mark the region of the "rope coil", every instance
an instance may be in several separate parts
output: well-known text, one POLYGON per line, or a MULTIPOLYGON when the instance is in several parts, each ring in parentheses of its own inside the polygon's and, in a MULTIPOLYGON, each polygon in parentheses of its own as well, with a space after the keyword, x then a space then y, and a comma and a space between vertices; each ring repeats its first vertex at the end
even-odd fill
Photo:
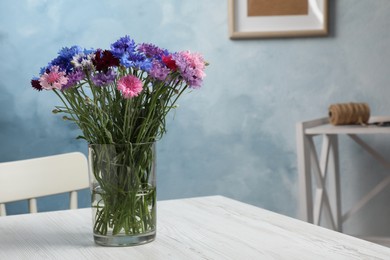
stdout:
POLYGON ((370 115, 370 109, 367 103, 342 103, 340 104, 334 104, 330 105, 329 110, 329 120, 331 124, 336 125, 347 125, 356 124, 367 125, 370 115))

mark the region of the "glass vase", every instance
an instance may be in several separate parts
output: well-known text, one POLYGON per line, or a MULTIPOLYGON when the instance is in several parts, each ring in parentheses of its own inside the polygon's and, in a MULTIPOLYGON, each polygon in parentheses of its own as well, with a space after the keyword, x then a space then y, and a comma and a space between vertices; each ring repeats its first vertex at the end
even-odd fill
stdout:
POLYGON ((89 162, 90 182, 93 222, 93 231, 95 243, 105 246, 127 246, 138 245, 150 242, 155 239, 156 231, 156 189, 155 166, 155 143, 144 143, 140 144, 89 144, 89 162))

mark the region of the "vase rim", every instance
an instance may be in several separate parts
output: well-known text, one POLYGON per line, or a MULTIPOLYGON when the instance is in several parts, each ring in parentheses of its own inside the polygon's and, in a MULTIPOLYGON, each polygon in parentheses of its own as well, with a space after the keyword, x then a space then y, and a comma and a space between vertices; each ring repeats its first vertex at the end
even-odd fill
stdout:
POLYGON ((89 143, 88 146, 106 145, 116 145, 120 146, 123 145, 138 145, 149 144, 153 144, 157 142, 154 141, 152 142, 148 142, 132 143, 89 143))

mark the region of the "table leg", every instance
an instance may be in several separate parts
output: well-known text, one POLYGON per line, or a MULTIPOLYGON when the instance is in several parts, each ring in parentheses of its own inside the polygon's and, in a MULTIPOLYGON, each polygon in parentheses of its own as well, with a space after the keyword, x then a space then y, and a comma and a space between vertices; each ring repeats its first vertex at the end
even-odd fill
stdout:
POLYGON ((330 229, 341 231, 342 224, 341 213, 340 187, 339 174, 338 140, 336 135, 321 135, 322 139, 322 146, 319 156, 317 150, 314 140, 314 136, 305 135, 302 140, 305 150, 301 154, 300 158, 304 171, 300 172, 300 181, 301 185, 300 189, 302 201, 306 202, 302 208, 306 211, 302 211, 312 220, 308 222, 318 225, 328 224, 330 229), (312 174, 315 178, 315 193, 312 192, 312 174), (325 214, 327 222, 323 222, 321 217, 325 214), (306 201, 302 200, 306 197, 306 201))
POLYGON ((304 128, 303 124, 297 124, 297 134, 296 138, 297 144, 298 170, 299 188, 299 215, 300 219, 313 224, 313 206, 312 183, 311 173, 310 154, 310 147, 307 138, 311 138, 304 134, 304 128))
POLYGON ((331 187, 332 185, 331 200, 333 217, 335 224, 335 229, 340 232, 342 232, 342 225, 341 200, 340 175, 339 157, 338 146, 338 135, 329 135, 330 149, 330 156, 328 164, 329 176, 329 183, 331 187))

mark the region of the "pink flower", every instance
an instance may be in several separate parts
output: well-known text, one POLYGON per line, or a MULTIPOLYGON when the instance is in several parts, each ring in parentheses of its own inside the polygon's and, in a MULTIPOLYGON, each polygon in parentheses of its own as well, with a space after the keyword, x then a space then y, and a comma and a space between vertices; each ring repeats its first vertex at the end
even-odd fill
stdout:
POLYGON ((39 79, 39 82, 43 89, 49 90, 53 89, 57 89, 61 90, 62 86, 66 85, 68 81, 68 79, 65 75, 67 74, 65 72, 59 71, 59 66, 52 66, 49 72, 45 72, 39 79))
POLYGON ((174 54, 173 57, 175 63, 179 70, 181 75, 189 86, 191 88, 198 88, 201 86, 203 79, 206 75, 204 71, 205 67, 205 62, 203 58, 200 54, 196 53, 192 53, 189 51, 183 51, 174 54))
POLYGON ((132 75, 122 77, 118 82, 117 85, 118 90, 121 92, 124 97, 128 99, 137 96, 141 92, 143 88, 143 84, 141 80, 136 77, 132 75))

